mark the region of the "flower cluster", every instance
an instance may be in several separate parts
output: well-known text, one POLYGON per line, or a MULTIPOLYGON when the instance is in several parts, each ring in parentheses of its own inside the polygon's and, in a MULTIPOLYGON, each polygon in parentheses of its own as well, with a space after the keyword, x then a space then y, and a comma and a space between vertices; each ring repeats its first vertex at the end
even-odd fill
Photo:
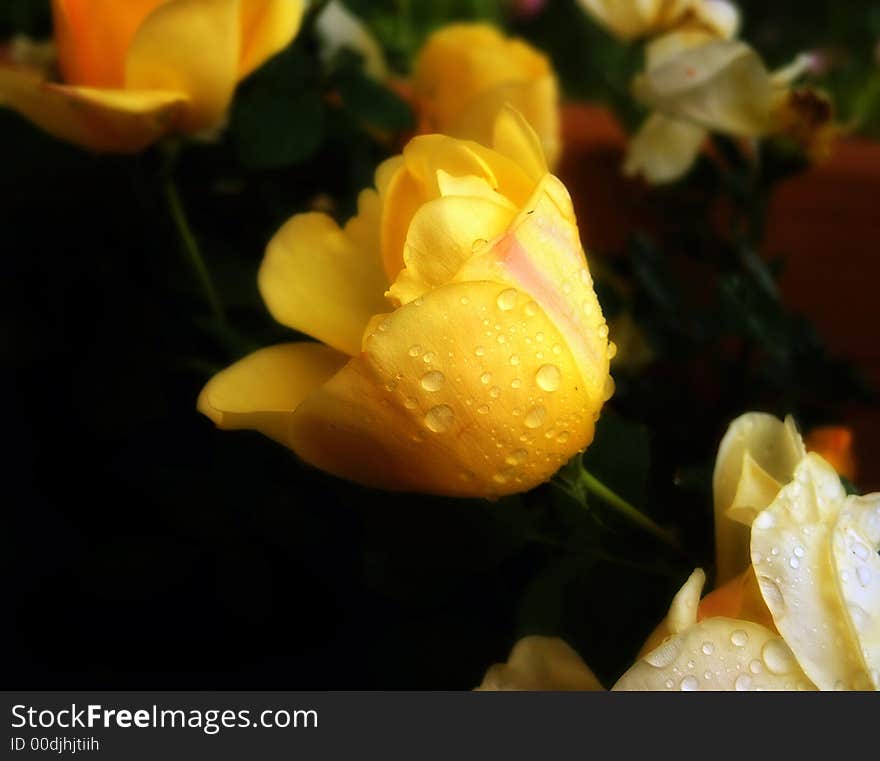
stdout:
POLYGON ((596 19, 622 40, 649 38, 645 48, 645 69, 631 85, 636 99, 653 110, 631 142, 623 171, 630 175, 643 175, 650 183, 667 183, 681 178, 695 161, 710 131, 748 140, 781 134, 797 142, 812 160, 824 157, 832 130, 830 103, 820 92, 792 89, 793 82, 809 68, 810 56, 800 55, 792 64, 772 73, 755 50, 735 38, 739 28, 739 12, 728 0, 685 0, 646 2, 625 0, 582 0, 582 4, 596 19))
MULTIPOLYGON (((748 413, 732 423, 718 450, 714 482, 718 544, 718 576, 728 581, 700 601, 706 574, 697 568, 672 601, 668 615, 644 646, 640 658, 616 683, 613 690, 880 690, 880 495, 847 496, 836 472, 818 453, 807 453, 791 418, 784 422, 763 413, 748 413)), ((488 670, 481 689, 602 689, 587 667, 566 644, 552 638, 534 637, 519 642, 508 662, 488 670)))

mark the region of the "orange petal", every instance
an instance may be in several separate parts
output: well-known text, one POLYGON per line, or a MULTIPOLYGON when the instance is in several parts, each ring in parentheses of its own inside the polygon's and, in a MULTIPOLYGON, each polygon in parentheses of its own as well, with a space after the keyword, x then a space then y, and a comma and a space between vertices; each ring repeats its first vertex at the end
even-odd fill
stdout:
POLYGON ((150 13, 168 0, 51 0, 59 66, 64 80, 69 84, 95 87, 122 88, 125 81, 125 59, 128 48, 137 30, 150 13))
POLYGON ((217 126, 224 117, 238 79, 240 54, 240 0, 176 0, 158 7, 137 30, 127 54, 125 72, 126 87, 131 89, 164 90, 184 93, 189 97, 190 105, 182 126, 183 131, 192 132, 217 126))
POLYGON ((241 48, 238 75, 240 79, 248 75, 269 58, 282 50, 294 39, 300 28, 304 10, 304 3, 300 0, 242 0, 241 15, 241 48))
POLYGON ((853 435, 851 429, 841 426, 826 426, 812 429, 806 436, 805 443, 807 450, 815 452, 822 456, 843 477, 851 481, 856 478, 856 464, 853 452, 853 435))
POLYGON ((301 404, 294 416, 289 445, 306 460, 327 471, 364 484, 394 490, 410 490, 449 495, 491 497, 526 490, 548 479, 560 466, 592 440, 594 425, 590 400, 562 334, 529 297, 499 283, 468 282, 442 286, 374 323, 375 331, 365 337, 364 352, 301 404))
POLYGON ((37 73, 21 69, 0 68, 0 105, 8 106, 54 136, 98 152, 126 153, 139 151, 175 127, 182 116, 186 105, 186 98, 178 92, 107 90, 49 84, 37 73))
POLYGON ((315 343, 288 343, 262 349, 248 356, 214 376, 203 389, 198 400, 198 409, 219 427, 225 429, 249 429, 256 430, 283 444, 288 443, 291 414, 305 398, 326 381, 345 364, 347 357, 325 346, 315 343))

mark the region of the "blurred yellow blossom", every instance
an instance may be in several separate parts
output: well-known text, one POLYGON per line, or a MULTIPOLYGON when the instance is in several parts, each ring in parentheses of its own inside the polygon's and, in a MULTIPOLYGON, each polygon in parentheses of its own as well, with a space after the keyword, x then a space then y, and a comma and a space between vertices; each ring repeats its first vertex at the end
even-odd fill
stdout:
POLYGON ((52 9, 59 81, 52 80, 52 68, 15 55, 7 56, 0 67, 0 104, 12 108, 48 132, 60 138, 99 152, 137 152, 169 132, 196 133, 222 125, 237 83, 292 40, 298 32, 303 11, 303 0, 65 0, 53 0, 52 9))
POLYGON ((443 27, 429 37, 417 57, 411 83, 415 104, 422 122, 422 132, 437 132, 489 145, 497 115, 507 103, 522 114, 539 136, 549 166, 554 168, 561 151, 557 79, 548 58, 525 41, 507 37, 492 25, 476 23, 459 23, 443 27))
POLYGON ((358 215, 341 229, 328 216, 316 212, 294 216, 270 242, 259 276, 260 289, 272 314, 285 325, 310 335, 323 343, 291 343, 260 350, 214 377, 200 395, 199 408, 222 428, 254 428, 288 446, 308 462, 337 475, 375 487, 487 498, 526 490, 548 479, 560 466, 590 443, 601 406, 610 393, 608 329, 598 304, 567 190, 548 170, 538 137, 518 112, 505 107, 497 117, 490 147, 441 135, 419 136, 376 170, 376 189, 361 193, 358 215))

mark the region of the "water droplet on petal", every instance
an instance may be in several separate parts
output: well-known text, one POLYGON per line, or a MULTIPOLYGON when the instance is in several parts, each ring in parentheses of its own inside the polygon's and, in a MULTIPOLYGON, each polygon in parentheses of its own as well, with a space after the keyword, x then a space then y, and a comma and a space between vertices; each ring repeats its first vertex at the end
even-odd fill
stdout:
POLYGON ((760 660, 755 659, 750 662, 749 667, 750 672, 754 674, 759 674, 763 670, 763 666, 760 660))
POLYGON ((422 354, 422 349, 420 345, 414 345, 409 348, 409 356, 413 357, 417 357, 422 354))
POLYGON ((421 385, 424 390, 431 392, 435 392, 441 388, 445 381, 445 376, 440 371, 430 371, 422 376, 421 381, 421 385))
POLYGON ((483 373, 480 377, 481 382, 485 385, 487 385, 491 380, 491 374, 487 372, 483 373))
POLYGON ((489 406, 485 404, 478 406, 477 409, 477 413, 483 415, 488 414, 489 410, 489 406))
POLYGON ((618 348, 615 342, 609 340, 607 352, 609 360, 614 359, 617 354, 618 348))
POLYGON ((681 651, 682 643, 680 637, 675 637, 665 641, 659 646, 645 656, 644 660, 650 665, 659 669, 666 668, 672 664, 676 659, 681 651))
POLYGON ((536 374, 536 384, 543 390, 549 392, 555 391, 559 388, 561 381, 561 374, 559 368, 553 364, 545 364, 539 368, 536 374))
POLYGON ((692 675, 690 675, 683 678, 680 683, 680 689, 683 691, 695 691, 699 690, 699 683, 696 677, 692 675))
POLYGON ((500 395, 501 389, 497 386, 493 386, 489 391, 490 398, 497 399, 500 395))
POLYGON ((702 644, 702 652, 706 655, 712 655, 715 648, 712 642, 707 641, 702 644))
POLYGON ((512 366, 518 366, 520 363, 520 359, 519 355, 515 354, 514 354, 510 357, 509 361, 512 366))
POLYGON ((498 296, 497 301, 498 308, 504 311, 509 311, 515 307, 518 299, 518 292, 513 288, 502 291, 498 296))
POLYGON ((794 664, 793 657, 789 648, 782 640, 777 638, 767 642, 762 649, 761 655, 764 663, 769 671, 776 675, 783 675, 791 671, 794 664))
POLYGON ((404 405, 406 408, 411 410, 417 408, 418 404, 417 400, 413 397, 407 397, 404 401, 404 405))
POLYGON ((547 412, 545 407, 540 405, 531 409, 526 416, 524 422, 527 428, 533 429, 541 426, 545 421, 547 412))
POLYGON ((562 431, 556 438, 556 442, 560 444, 566 443, 570 439, 570 435, 568 431, 562 431))
POLYGON ((602 339, 607 338, 609 331, 607 324, 603 323, 603 324, 599 326, 597 330, 598 336, 602 339))
POLYGON ((482 357, 485 355, 486 351, 484 347, 482 346, 478 346, 475 350, 475 355, 478 357, 482 357))
POLYGON ((606 379, 603 389, 602 396, 602 401, 607 401, 615 394, 616 386, 612 376, 608 375, 606 379))
POLYGON ((867 588, 870 584, 872 580, 872 574, 870 569, 867 566, 863 565, 857 568, 856 573, 859 582, 861 586, 867 588))
POLYGON ((528 452, 524 449, 517 449, 505 458, 505 462, 509 465, 513 466, 522 464, 528 458, 528 452))
POLYGON ((745 674, 740 674, 736 679, 734 685, 736 691, 748 691, 750 688, 752 683, 752 679, 749 675, 745 674))
POLYGON ((737 647, 741 647, 745 646, 748 642, 749 636, 745 631, 740 629, 741 630, 736 630, 730 635, 730 639, 732 644, 737 647))
POLYGON ((525 305, 524 310, 528 317, 535 316, 538 312, 538 305, 534 301, 530 301, 525 305))
POLYGON ((425 417, 425 424, 428 429, 436 433, 440 433, 449 429, 453 423, 455 418, 455 414, 452 408, 448 405, 442 404, 434 407, 429 410, 425 417))

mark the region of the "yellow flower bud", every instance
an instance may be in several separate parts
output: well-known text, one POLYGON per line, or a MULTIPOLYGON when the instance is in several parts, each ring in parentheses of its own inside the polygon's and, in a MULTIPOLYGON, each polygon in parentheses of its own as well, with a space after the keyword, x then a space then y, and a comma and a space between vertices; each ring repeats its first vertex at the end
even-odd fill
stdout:
POLYGON ((486 24, 462 24, 444 26, 429 38, 418 55, 411 84, 416 105, 426 132, 437 132, 486 144, 491 142, 496 117, 507 103, 522 114, 538 134, 550 167, 555 166, 561 151, 557 80, 548 58, 524 41, 505 37, 497 28, 486 24))
POLYGON ((548 171, 537 135, 517 112, 505 108, 496 121, 491 148, 442 135, 418 136, 376 171, 376 189, 362 192, 358 214, 341 229, 323 213, 299 214, 289 221, 270 242, 259 276, 260 290, 275 319, 324 343, 291 343, 259 351, 211 379, 199 398, 199 408, 222 428, 255 428, 285 444, 310 463, 337 475, 375 487, 487 498, 527 490, 548 479, 568 459, 592 441, 595 421, 609 390, 608 329, 601 312, 579 238, 570 199, 562 183, 548 171))
POLYGON ((237 83, 292 40, 298 31, 304 7, 300 0, 52 0, 54 34, 62 82, 49 82, 47 70, 14 63, 0 67, 0 105, 8 106, 57 137, 100 152, 137 152, 168 132, 194 133, 217 127, 223 121, 237 83))

